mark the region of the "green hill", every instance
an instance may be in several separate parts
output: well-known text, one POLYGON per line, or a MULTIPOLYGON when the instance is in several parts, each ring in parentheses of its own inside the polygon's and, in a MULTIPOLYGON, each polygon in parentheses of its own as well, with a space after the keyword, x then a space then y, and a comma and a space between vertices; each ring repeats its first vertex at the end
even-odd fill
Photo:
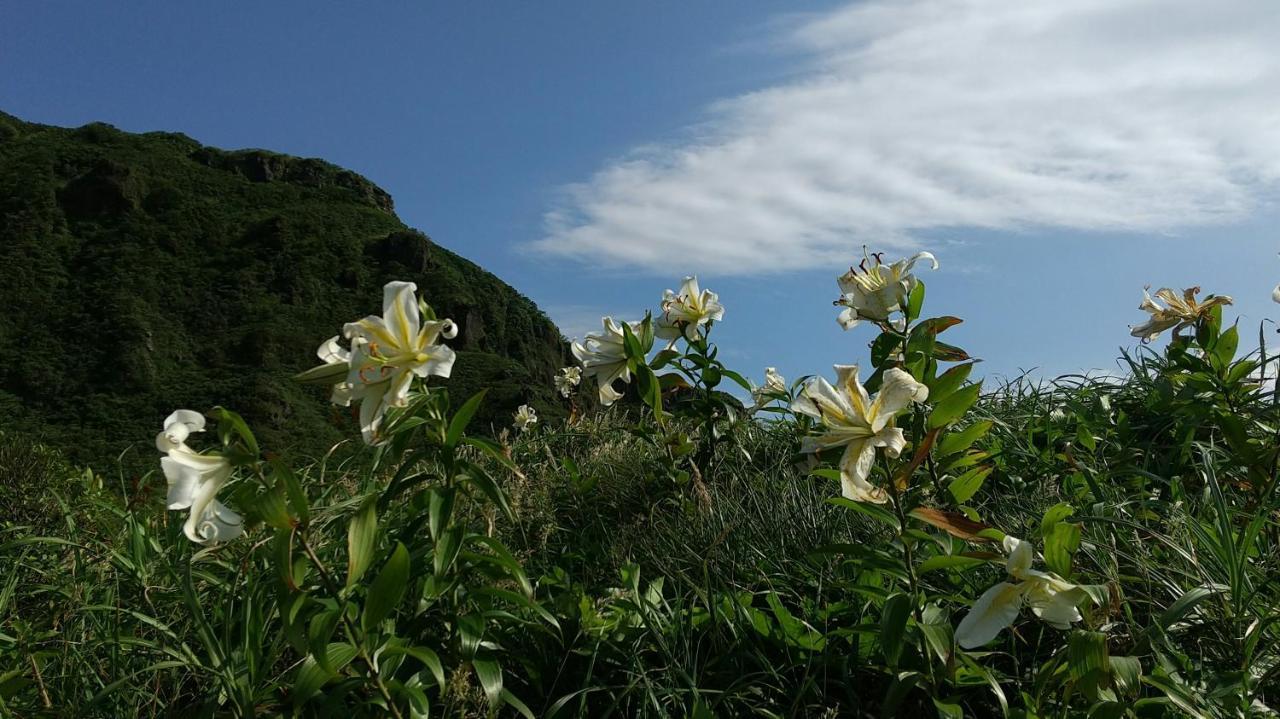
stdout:
POLYGON ((569 360, 561 333, 533 303, 496 277, 404 225, 394 213, 391 196, 368 180, 329 163, 257 150, 222 151, 174 133, 130 134, 99 122, 74 129, 32 124, 0 112, 0 354, 0 430, 29 435, 64 450, 72 460, 102 464, 131 446, 146 450, 165 415, 178 406, 204 409, 220 403, 244 413, 268 449, 316 456, 354 432, 348 413, 325 403, 321 389, 295 385, 288 376, 313 364, 315 346, 339 331, 342 323, 380 310, 381 285, 391 279, 414 280, 440 315, 454 318, 462 331, 450 344, 461 352, 449 386, 455 404, 484 386, 490 391, 480 422, 508 425, 514 406, 529 401, 550 417, 562 413, 552 389, 552 375, 569 360))

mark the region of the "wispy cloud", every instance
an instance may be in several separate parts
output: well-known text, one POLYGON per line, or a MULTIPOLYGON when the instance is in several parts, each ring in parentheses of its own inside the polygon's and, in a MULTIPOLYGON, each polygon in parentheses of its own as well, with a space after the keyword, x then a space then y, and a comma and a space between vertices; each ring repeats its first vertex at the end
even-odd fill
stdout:
POLYGON ((888 0, 859 3, 791 26, 783 46, 804 52, 806 70, 788 83, 712 104, 705 124, 690 130, 689 139, 639 148, 606 165, 586 182, 564 188, 564 200, 546 214, 546 237, 534 243, 536 250, 618 266, 670 271, 671 259, 702 272, 753 274, 846 262, 862 243, 906 248, 923 231, 959 227, 1012 230, 1041 227, 1157 232, 1240 219, 1255 210, 1280 179, 1280 7, 1267 1, 1139 0, 888 0))

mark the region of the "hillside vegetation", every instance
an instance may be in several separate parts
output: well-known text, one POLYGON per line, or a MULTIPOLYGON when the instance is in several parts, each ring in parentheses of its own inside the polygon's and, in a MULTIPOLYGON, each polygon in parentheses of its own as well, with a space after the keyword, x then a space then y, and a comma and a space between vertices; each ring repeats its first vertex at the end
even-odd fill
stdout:
POLYGON ((488 387, 489 399, 477 423, 505 422, 512 408, 527 401, 549 415, 564 414, 558 395, 550 387, 553 373, 567 362, 567 347, 555 326, 528 300, 502 281, 401 223, 386 192, 354 173, 323 162, 256 150, 225 152, 173 133, 130 134, 100 123, 70 129, 27 123, 0 112, 0 354, 0 429, 39 439, 75 461, 108 467, 127 448, 126 467, 150 466, 148 434, 174 405, 235 406, 276 451, 319 457, 355 426, 346 413, 323 408, 316 393, 287 379, 311 363, 318 343, 339 331, 332 318, 357 318, 376 306, 383 284, 392 278, 417 282, 442 316, 454 318, 461 330, 455 345, 464 358, 454 379, 462 396, 488 387))
MULTIPOLYGON (((613 321, 572 349, 579 366, 558 373, 554 386, 581 407, 590 396, 606 407, 550 419, 522 406, 511 430, 490 438, 472 433, 485 393, 457 402, 467 355, 450 350, 454 331, 403 281, 387 284, 381 313, 352 327, 301 380, 323 385, 337 404, 358 403, 366 451, 309 465, 282 461, 267 440, 230 409, 180 410, 152 426, 154 473, 136 483, 118 480, 108 465, 77 471, 55 452, 12 436, 0 445, 5 476, 0 561, 12 570, 0 580, 0 712, 19 717, 215 716, 836 717, 1270 717, 1280 692, 1280 393, 1269 349, 1241 350, 1241 329, 1222 319, 1231 298, 1161 290, 1142 303, 1148 317, 1134 336, 1173 335, 1162 352, 1143 346, 1123 358, 1124 377, 983 385, 969 380, 975 361, 944 334, 961 318, 925 312, 925 288, 913 268, 926 254, 886 266, 875 254, 840 278, 840 320, 857 363, 789 382, 770 370, 756 383, 721 362, 714 326, 738 320, 692 277, 638 322, 613 321), (720 392, 727 383, 752 393, 749 408, 720 392)), ((329 327, 374 311, 354 309, 329 327)))

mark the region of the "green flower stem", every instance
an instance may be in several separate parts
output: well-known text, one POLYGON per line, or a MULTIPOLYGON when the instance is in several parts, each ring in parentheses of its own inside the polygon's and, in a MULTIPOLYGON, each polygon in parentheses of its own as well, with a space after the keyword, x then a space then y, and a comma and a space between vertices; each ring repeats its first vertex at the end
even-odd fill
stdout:
POLYGON ((391 696, 365 646, 364 638, 359 632, 345 610, 346 604, 335 582, 308 542, 306 530, 297 530, 295 534, 303 551, 317 571, 327 590, 340 601, 339 614, 348 637, 355 646, 359 657, 366 666, 366 674, 373 679, 376 686, 392 715, 397 719, 403 719, 402 715, 391 696))

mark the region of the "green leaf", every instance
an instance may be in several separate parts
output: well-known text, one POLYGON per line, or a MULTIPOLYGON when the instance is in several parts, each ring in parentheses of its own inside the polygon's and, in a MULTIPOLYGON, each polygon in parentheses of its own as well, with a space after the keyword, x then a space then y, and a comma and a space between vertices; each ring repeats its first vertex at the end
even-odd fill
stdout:
POLYGON ((428 500, 428 526, 431 537, 438 540, 441 532, 448 528, 451 522, 452 514, 456 496, 456 489, 452 487, 434 487, 429 491, 428 500))
POLYGON ((960 347, 937 340, 934 342, 933 351, 933 355, 936 359, 946 362, 964 362, 972 359, 970 355, 960 347))
POLYGON ((1221 588, 1217 586, 1211 587, 1196 587, 1186 591, 1166 610, 1159 616, 1157 623, 1162 629, 1167 630, 1175 624, 1179 622, 1199 604, 1206 599, 1220 592, 1221 588))
POLYGON ((1219 367, 1224 368, 1228 366, 1234 358, 1238 345, 1239 340, 1237 327, 1233 325, 1219 336, 1213 348, 1213 355, 1216 360, 1219 367))
POLYGON ((753 388, 750 381, 737 372, 721 367, 720 369, 721 373, 747 392, 751 392, 753 388))
POLYGON ((330 642, 341 618, 340 609, 333 608, 318 612, 312 616, 307 631, 307 641, 310 653, 325 671, 332 674, 337 670, 329 664, 327 647, 331 646, 330 642))
POLYGON ((377 530, 376 497, 368 497, 350 521, 348 528, 348 569, 346 586, 351 587, 363 576, 374 556, 377 530))
POLYGON ((928 419, 927 428, 933 429, 945 426, 958 419, 976 402, 981 391, 982 382, 959 389, 945 398, 935 406, 928 419))
POLYGON ((250 514, 259 518, 274 529, 285 530, 292 529, 293 521, 285 502, 283 489, 279 483, 273 488, 264 490, 255 496, 249 509, 250 514))
POLYGON ((907 321, 911 322, 917 319, 921 313, 926 292, 925 282, 917 280, 917 283, 908 296, 905 311, 907 321))
POLYGON ((362 619, 362 625, 366 633, 374 630, 394 609, 405 593, 409 579, 410 559, 408 551, 402 543, 397 542, 396 548, 370 586, 366 597, 362 619))
MULTIPOLYGON (((988 558, 979 556, 957 555, 935 555, 921 562, 917 570, 920 574, 943 569, 962 569, 987 563, 988 558)), ((997 557, 993 553, 990 558, 997 557)))
POLYGON ((310 523, 310 515, 308 501, 305 493, 296 475, 288 465, 278 458, 272 457, 270 462, 279 483, 283 482, 290 508, 303 527, 310 523))
POLYGON ((876 504, 859 502, 843 497, 826 499, 827 503, 861 513, 891 527, 895 530, 900 529, 898 520, 891 512, 876 504))
POLYGON ((297 382, 311 384, 319 384, 329 386, 342 382, 349 372, 349 366, 345 363, 333 363, 318 366, 294 375, 292 379, 297 382))
POLYGON ((515 557, 498 538, 476 534, 473 541, 486 547, 494 554, 490 555, 480 555, 483 559, 501 567, 508 574, 509 578, 516 581, 527 597, 532 597, 534 590, 520 563, 515 557))
POLYGON ((904 337, 890 332, 883 332, 872 342, 870 350, 872 365, 878 368, 886 365, 890 358, 902 347, 904 337))
POLYGON ((445 439, 445 447, 454 448, 464 435, 467 426, 479 408, 487 392, 487 388, 481 390, 469 398, 457 411, 450 422, 445 439))
POLYGON ((314 656, 310 656, 304 661, 295 678, 292 700, 295 707, 300 707, 318 692, 324 684, 338 676, 338 672, 348 664, 356 655, 356 647, 346 643, 333 643, 328 645, 326 652, 326 663, 334 670, 328 671, 319 665, 314 656))
POLYGON ((989 419, 972 424, 964 429, 946 434, 937 445, 937 457, 945 457, 960 452, 968 448, 976 441, 987 433, 994 423, 989 419))
POLYGON ((1142 674, 1141 662, 1137 657, 1127 656, 1111 656, 1109 661, 1116 688, 1122 693, 1133 695, 1140 689, 1142 674))
POLYGON ((503 689, 503 678, 500 664, 490 655, 486 653, 472 658, 472 666, 490 705, 494 707, 498 706, 503 689))
POLYGON ((986 465, 974 467, 952 480, 948 486, 949 491, 957 503, 965 503, 981 488, 986 477, 993 471, 993 467, 986 465))
POLYGON ((483 617, 473 614, 460 616, 457 621, 461 654, 468 658, 473 657, 479 649, 485 629, 485 622, 483 617))
POLYGON ((1049 534, 1045 539, 1044 550, 1045 563, 1052 571, 1064 577, 1070 576, 1073 556, 1081 541, 1081 529, 1079 525, 1065 522, 1059 522, 1053 526, 1049 534))
POLYGON ((627 358, 641 364, 645 363, 645 353, 642 348, 641 343, 632 330, 629 322, 620 322, 623 331, 624 347, 627 358))
POLYGON ((649 363, 650 368, 656 370, 663 368, 672 360, 680 356, 680 352, 674 349, 664 349, 656 353, 649 363))
POLYGON ((1053 527, 1074 514, 1074 509, 1070 504, 1064 503, 1059 503, 1045 511, 1041 523, 1040 534, 1042 538, 1047 538, 1051 534, 1053 527))
POLYGON ((945 702, 937 698, 933 698, 934 705, 940 719, 964 719, 964 714, 963 709, 959 703, 951 702, 945 702))
POLYGON ((956 365, 934 379, 925 383, 929 388, 929 400, 937 403, 949 396, 962 386, 971 373, 975 363, 969 362, 962 364, 956 365))
POLYGON ((1076 437, 1078 443, 1084 447, 1091 451, 1096 451, 1097 446, 1095 438, 1085 424, 1081 423, 1077 428, 1076 437))
POLYGON ((291 530, 281 529, 275 531, 272 541, 272 562, 275 567, 277 575, 284 585, 292 591, 297 591, 300 583, 299 579, 295 574, 292 561, 292 544, 293 534, 291 530))
POLYGON ((438 577, 442 577, 452 566, 461 547, 463 534, 466 528, 459 526, 453 526, 442 532, 434 547, 433 564, 434 574, 438 577))
POLYGON ((259 446, 250 428, 240 415, 228 409, 219 406, 214 408, 211 412, 218 420, 219 424, 218 430, 219 436, 224 445, 229 445, 230 435, 233 431, 242 439, 249 453, 256 459, 260 453, 259 446))
POLYGON ((890 595, 883 606, 880 627, 880 642, 882 651, 887 662, 891 668, 896 667, 901 654, 906 625, 912 609, 912 602, 910 597, 902 592, 890 595))
POLYGON ((489 473, 477 465, 469 465, 465 475, 467 482, 482 492, 494 506, 500 510, 505 518, 513 521, 514 515, 505 493, 489 473))
POLYGON ((527 705, 516 697, 508 690, 504 688, 500 690, 500 699, 503 704, 508 705, 515 709, 520 714, 527 719, 535 719, 535 715, 527 705))
POLYGON ((421 646, 406 647, 402 646, 388 646, 381 651, 382 656, 390 656, 405 655, 415 658, 425 666, 432 674, 439 687, 444 688, 446 680, 445 672, 439 656, 434 650, 421 646))
POLYGON ((897 674, 891 683, 881 704, 880 715, 883 719, 900 716, 898 709, 902 702, 924 677, 920 672, 912 671, 904 671, 897 674))

